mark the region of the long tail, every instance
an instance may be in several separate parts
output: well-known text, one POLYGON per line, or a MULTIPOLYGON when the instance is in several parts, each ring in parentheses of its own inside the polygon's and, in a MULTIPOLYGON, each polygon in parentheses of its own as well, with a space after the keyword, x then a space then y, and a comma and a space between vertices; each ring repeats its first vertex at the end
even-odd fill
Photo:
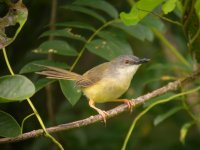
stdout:
POLYGON ((78 81, 82 76, 78 74, 71 72, 60 68, 49 66, 35 64, 42 67, 46 70, 40 72, 36 72, 36 74, 44 75, 48 77, 46 78, 58 79, 62 79, 71 80, 78 81))

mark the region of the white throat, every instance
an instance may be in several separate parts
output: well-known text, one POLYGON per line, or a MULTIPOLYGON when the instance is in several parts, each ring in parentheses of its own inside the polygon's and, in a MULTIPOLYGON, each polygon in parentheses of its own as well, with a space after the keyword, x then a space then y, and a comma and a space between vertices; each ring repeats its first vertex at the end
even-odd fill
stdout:
POLYGON ((133 66, 129 66, 122 68, 118 68, 118 72, 119 76, 122 76, 120 77, 124 76, 125 78, 129 78, 130 76, 131 80, 133 76, 136 72, 140 66, 141 65, 131 65, 133 66))

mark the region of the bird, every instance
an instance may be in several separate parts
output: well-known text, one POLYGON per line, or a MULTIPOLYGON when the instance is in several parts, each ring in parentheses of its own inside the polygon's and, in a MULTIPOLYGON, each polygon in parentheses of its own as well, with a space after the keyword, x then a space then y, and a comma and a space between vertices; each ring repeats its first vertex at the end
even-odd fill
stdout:
POLYGON ((106 119, 108 115, 107 112, 95 106, 96 103, 115 102, 123 102, 127 104, 131 111, 134 104, 134 102, 127 99, 119 99, 128 89, 130 85, 132 79, 134 75, 140 66, 144 63, 148 62, 151 59, 143 58, 139 58, 133 55, 122 55, 115 58, 110 61, 100 64, 87 71, 82 75, 63 69, 55 67, 50 66, 40 65, 45 69, 41 71, 35 73, 46 76, 48 78, 54 79, 71 80, 75 81, 76 87, 80 89, 89 101, 89 106, 95 110, 101 115, 104 122, 106 123, 106 119))

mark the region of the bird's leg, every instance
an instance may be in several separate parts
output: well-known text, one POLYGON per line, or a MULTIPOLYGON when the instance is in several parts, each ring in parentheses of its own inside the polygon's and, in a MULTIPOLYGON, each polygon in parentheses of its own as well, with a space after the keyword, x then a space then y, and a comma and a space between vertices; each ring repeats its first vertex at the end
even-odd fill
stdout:
POLYGON ((132 111, 132 106, 135 106, 135 104, 132 100, 124 99, 119 99, 111 101, 114 102, 123 102, 128 105, 128 107, 131 113, 132 111))
POLYGON ((108 115, 109 114, 105 111, 100 109, 95 106, 95 102, 93 100, 89 100, 89 106, 97 111, 102 117, 105 124, 106 124, 106 118, 108 115))

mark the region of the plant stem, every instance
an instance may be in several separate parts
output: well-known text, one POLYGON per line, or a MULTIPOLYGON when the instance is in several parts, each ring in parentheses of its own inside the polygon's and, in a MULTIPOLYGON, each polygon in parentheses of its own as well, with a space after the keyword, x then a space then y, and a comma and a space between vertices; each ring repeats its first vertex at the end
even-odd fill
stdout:
MULTIPOLYGON (((45 134, 44 135, 49 138, 62 150, 64 150, 64 149, 60 143, 52 136, 48 133, 44 124, 39 114, 33 104, 29 98, 27 98, 27 100, 35 115, 39 122, 39 123, 41 126, 45 134)), ((6 62, 6 64, 11 74, 11 75, 15 75, 10 64, 7 56, 6 49, 4 48, 2 49, 3 51, 4 58, 6 62)))
MULTIPOLYGON (((55 125, 56 123, 56 121, 54 111, 54 97, 53 86, 52 84, 48 84, 45 88, 47 97, 46 99, 47 99, 46 103, 48 116, 49 116, 49 119, 52 125, 55 125)), ((55 22, 56 24, 57 8, 57 0, 51 0, 51 12, 50 19, 49 23, 50 25, 49 29, 52 31, 56 29, 55 22)), ((54 56, 52 53, 48 53, 48 58, 49 60, 53 60, 54 56)), ((49 40, 53 40, 54 39, 54 35, 50 35, 49 38, 49 40)))
POLYGON ((83 54, 86 48, 86 45, 90 43, 97 34, 103 29, 109 25, 115 22, 121 21, 119 19, 115 19, 110 21, 109 21, 104 24, 95 31, 88 39, 80 51, 77 57, 74 62, 70 68, 70 72, 71 71, 74 69, 78 62, 80 58, 83 54))
POLYGON ((178 51, 164 36, 157 30, 156 29, 152 29, 156 36, 166 45, 169 49, 176 57, 178 59, 186 66, 191 68, 191 66, 188 62, 178 51))
POLYGON ((179 93, 177 94, 168 98, 157 101, 148 107, 139 114, 133 121, 126 136, 125 140, 122 147, 122 150, 125 150, 128 142, 135 126, 139 119, 143 116, 151 109, 155 106, 161 104, 168 102, 178 97, 185 95, 190 94, 199 90, 200 90, 200 87, 198 87, 196 88, 185 92, 179 93))
MULTIPOLYGON (((35 115, 34 113, 33 113, 29 115, 24 118, 21 124, 21 131, 24 131, 23 130, 24 124, 27 119, 35 115)), ((22 132, 22 133, 23 133, 24 132, 22 132)))
POLYGON ((14 73, 10 65, 6 51, 6 49, 4 48, 2 49, 3 51, 4 58, 8 68, 11 75, 14 75, 14 73))

